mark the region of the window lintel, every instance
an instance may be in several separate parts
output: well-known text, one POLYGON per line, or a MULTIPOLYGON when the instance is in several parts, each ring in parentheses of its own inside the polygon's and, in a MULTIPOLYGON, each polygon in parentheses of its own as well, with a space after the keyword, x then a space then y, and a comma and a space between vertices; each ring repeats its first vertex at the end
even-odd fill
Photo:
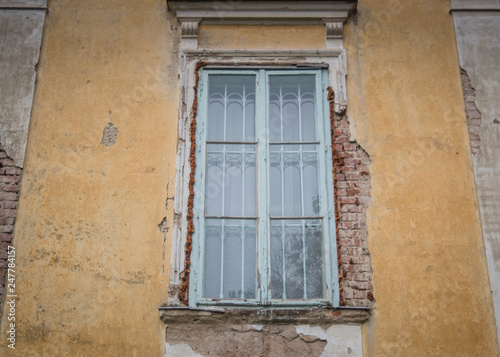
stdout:
POLYGON ((204 1, 172 0, 168 2, 170 10, 174 11, 182 27, 181 49, 198 49, 198 27, 201 22, 208 24, 237 25, 246 25, 250 24, 261 25, 305 25, 324 24, 326 29, 325 33, 328 49, 342 49, 342 37, 343 25, 350 13, 356 8, 357 0, 343 1, 310 1, 306 2, 292 1, 258 1, 258 7, 254 1, 235 1, 231 2, 213 1, 204 1))

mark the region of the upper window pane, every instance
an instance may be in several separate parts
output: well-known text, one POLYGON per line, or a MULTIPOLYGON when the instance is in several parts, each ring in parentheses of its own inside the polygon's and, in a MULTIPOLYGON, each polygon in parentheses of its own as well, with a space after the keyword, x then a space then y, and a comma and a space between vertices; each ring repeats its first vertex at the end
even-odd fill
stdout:
POLYGON ((318 144, 296 145, 275 145, 270 146, 270 212, 271 216, 320 216, 320 205, 318 179, 318 144))
POLYGON ((269 124, 270 140, 276 142, 303 141, 316 141, 315 98, 315 75, 270 75, 269 102, 269 124))
POLYGON ((255 141, 255 93, 256 79, 254 75, 209 75, 208 121, 208 131, 207 140, 212 141, 240 142, 245 141, 255 141))

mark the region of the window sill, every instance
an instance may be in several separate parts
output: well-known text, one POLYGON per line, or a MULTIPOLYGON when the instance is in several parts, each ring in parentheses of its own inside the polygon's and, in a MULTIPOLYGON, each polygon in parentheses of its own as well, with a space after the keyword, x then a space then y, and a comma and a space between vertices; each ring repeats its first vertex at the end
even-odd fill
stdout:
POLYGON ((221 308, 204 308, 194 309, 178 307, 160 307, 159 310, 161 320, 168 325, 193 324, 217 324, 221 323, 234 324, 290 324, 297 325, 301 324, 324 325, 354 323, 359 324, 365 322, 369 317, 372 311, 368 308, 346 307, 328 308, 330 307, 295 309, 269 308, 265 309, 221 308))

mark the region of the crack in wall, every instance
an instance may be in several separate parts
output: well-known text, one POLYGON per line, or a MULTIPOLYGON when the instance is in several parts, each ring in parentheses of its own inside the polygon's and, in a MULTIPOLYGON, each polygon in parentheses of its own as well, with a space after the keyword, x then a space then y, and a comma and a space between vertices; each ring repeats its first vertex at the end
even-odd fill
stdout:
MULTIPOLYGON (((158 227, 163 236, 162 255, 162 265, 160 271, 162 275, 165 270, 165 265, 166 255, 165 246, 167 237, 167 233, 168 233, 170 229, 170 225, 166 215, 162 220, 160 224, 158 224, 158 227)), ((168 211, 169 201, 174 201, 174 196, 170 197, 169 194, 169 183, 167 183, 166 190, 165 212, 168 216, 168 211)))
POLYGON ((470 141, 471 151, 474 156, 480 152, 480 132, 482 121, 482 117, 480 112, 475 103, 476 96, 474 87, 472 87, 470 78, 466 70, 462 68, 460 68, 464 101, 469 137, 470 141))
MULTIPOLYGON (((170 226, 168 220, 166 215, 158 225, 158 227, 161 233, 163 233, 164 237, 164 242, 166 242, 166 233, 168 233, 170 228, 170 226)), ((169 201, 174 201, 174 196, 170 197, 169 194, 169 185, 167 182, 166 191, 166 195, 165 210, 168 215, 168 211, 169 201)))

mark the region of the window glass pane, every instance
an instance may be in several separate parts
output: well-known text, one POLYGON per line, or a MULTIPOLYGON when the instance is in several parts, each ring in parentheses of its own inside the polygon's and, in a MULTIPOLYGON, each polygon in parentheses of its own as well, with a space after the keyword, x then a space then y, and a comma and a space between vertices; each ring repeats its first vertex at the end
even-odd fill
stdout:
POLYGON ((270 140, 275 142, 294 141, 312 141, 316 140, 315 102, 315 75, 273 75, 270 76, 269 101, 269 126, 270 140))
POLYGON ((204 298, 243 299, 252 299, 256 297, 256 261, 257 257, 256 248, 256 229, 255 220, 215 219, 207 219, 205 226, 205 240, 204 298))
POLYGON ((255 141, 255 85, 256 81, 254 75, 209 75, 208 123, 207 136, 207 140, 212 141, 255 141))
POLYGON ((322 227, 320 221, 308 221, 312 224, 305 224, 305 244, 306 286, 307 298, 311 299, 314 298, 324 298, 324 280, 323 257, 323 244, 322 227))
POLYGON ((197 298, 216 299, 236 299, 243 305, 248 299, 266 298, 260 302, 266 304, 275 300, 326 299, 326 271, 324 253, 325 242, 321 204, 319 193, 326 180, 319 175, 323 148, 317 129, 317 106, 319 99, 316 89, 319 71, 289 72, 287 76, 275 71, 239 71, 246 74, 234 74, 238 71, 208 70, 208 77, 207 91, 202 91, 202 101, 209 106, 200 110, 207 126, 200 125, 199 136, 209 142, 201 143, 206 151, 205 161, 198 164, 205 170, 204 194, 201 187, 203 182, 197 183, 196 190, 205 195, 204 207, 195 206, 197 216, 203 208, 205 216, 201 255, 203 271, 199 272, 202 285, 198 290, 197 298), (264 280, 258 283, 258 256, 264 254, 261 268, 271 273, 260 276, 264 280), (270 187, 257 187, 257 173, 270 187), (270 210, 257 211, 257 200, 270 210), (269 232, 268 236, 257 237, 257 229, 269 232), (261 150, 266 153, 261 157, 256 155, 261 150))
POLYGON ((254 299, 256 298, 257 274, 256 275, 257 269, 257 241, 256 228, 255 221, 245 221, 249 223, 245 227, 244 254, 244 260, 243 264, 244 268, 244 294, 243 298, 254 299))
POLYGON ((222 258, 221 260, 222 237, 222 226, 211 220, 207 220, 205 227, 205 243, 204 276, 204 297, 211 298, 219 298, 221 289, 221 266, 222 258))
POLYGON ((217 144, 209 144, 207 147, 207 170, 205 199, 206 209, 206 215, 213 216, 256 216, 256 160, 255 145, 217 144))
POLYGON ((271 220, 271 299, 301 299, 324 298, 324 275, 323 252, 322 220, 271 220))
POLYGON ((314 144, 306 144, 302 145, 270 145, 270 208, 271 216, 318 216, 320 213, 320 207, 318 181, 318 145, 314 144))

